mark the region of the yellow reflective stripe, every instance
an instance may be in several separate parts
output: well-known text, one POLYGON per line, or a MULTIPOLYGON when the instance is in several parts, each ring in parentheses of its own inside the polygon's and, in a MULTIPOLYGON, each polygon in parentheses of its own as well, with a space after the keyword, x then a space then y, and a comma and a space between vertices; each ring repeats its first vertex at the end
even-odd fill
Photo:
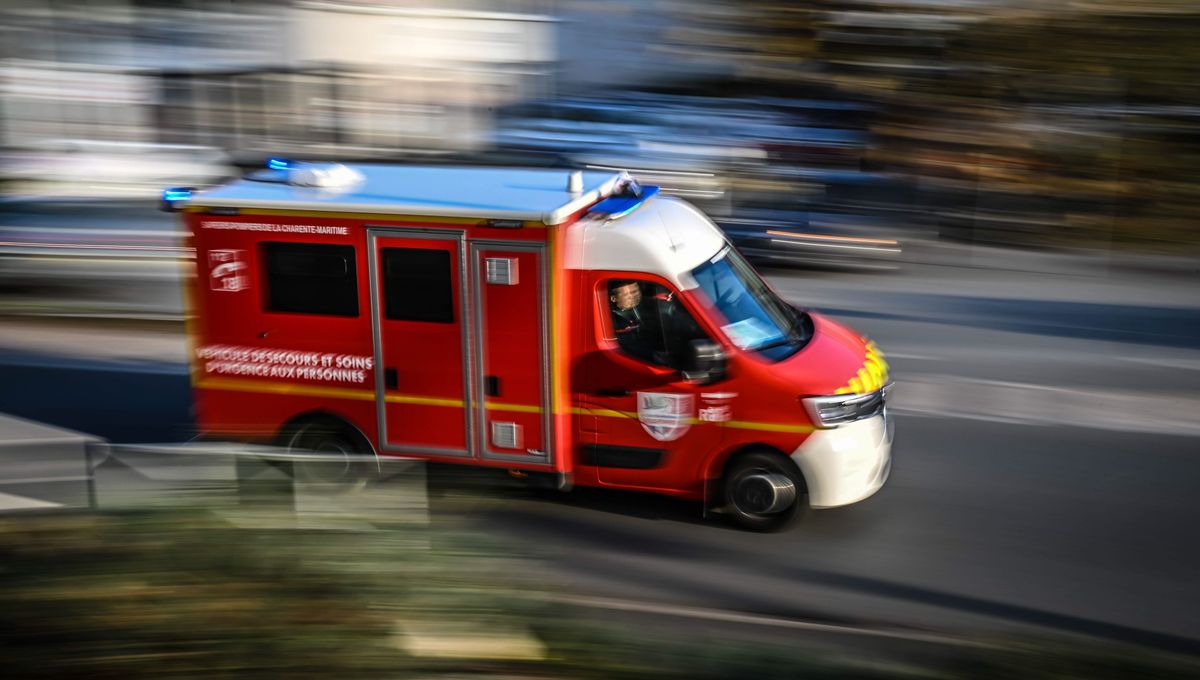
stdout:
POLYGON ((371 401, 375 399, 374 391, 362 389, 340 388, 277 382, 264 382, 225 378, 204 378, 196 383, 197 388, 231 391, 289 395, 328 397, 371 401))
POLYGON ((529 413, 543 413, 542 407, 520 404, 515 404, 487 401, 484 405, 484 409, 496 411, 505 411, 529 413))
MULTIPOLYGON (((224 378, 205 378, 196 383, 196 387, 205 389, 303 396, 314 396, 364 400, 375 400, 374 390, 329 387, 278 382, 265 382, 224 378)), ((384 396, 387 403, 436 406, 464 408, 463 400, 400 394, 389 394, 384 396)), ((543 409, 539 406, 488 401, 483 406, 489 410, 534 413, 542 413, 543 409)))
POLYGON ((463 408, 465 403, 460 399, 451 399, 398 394, 387 394, 383 400, 388 403, 393 403, 415 405, 442 406, 446 407, 463 408))
MULTIPOLYGON (((775 432, 794 433, 811 433, 815 428, 810 425, 756 422, 748 421, 736 421, 732 420, 721 423, 714 423, 723 426, 738 429, 746 429, 775 432)), ((604 409, 590 409, 582 407, 572 407, 571 412, 575 415, 589 415, 605 417, 614 417, 638 419, 637 413, 604 409)), ((696 418, 689 418, 690 424, 697 424, 704 422, 696 418)))
POLYGON ((607 409, 591 409, 583 407, 573 407, 570 412, 575 415, 590 415, 608 417, 616 417, 638 419, 637 412, 620 411, 607 409))
MULTIPOLYGON (((314 396, 373 401, 376 397, 372 390, 305 385, 277 382, 265 382, 224 378, 205 378, 197 383, 198 388, 219 390, 302 396, 314 396)), ((813 426, 733 420, 718 424, 731 428, 790 433, 807 433, 814 430, 813 426)), ((391 394, 385 396, 385 402, 394 403, 462 408, 464 404, 462 400, 391 394)), ((638 419, 637 412, 573 407, 571 413, 577 415, 638 419)), ((541 413, 542 408, 529 405, 486 402, 484 406, 488 410, 541 413)), ((703 421, 691 417, 688 422, 695 425, 703 421)))
POLYGON ((736 429, 747 429, 773 432, 792 433, 810 433, 815 429, 812 425, 772 423, 730 420, 722 424, 725 426, 736 429))

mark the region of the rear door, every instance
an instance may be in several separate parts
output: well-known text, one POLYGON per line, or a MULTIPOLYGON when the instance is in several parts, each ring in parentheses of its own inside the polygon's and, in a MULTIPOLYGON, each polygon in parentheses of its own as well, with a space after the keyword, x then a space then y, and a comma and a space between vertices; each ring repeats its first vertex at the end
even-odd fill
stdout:
POLYGON ((376 392, 380 437, 384 451, 466 457, 472 455, 473 427, 467 358, 470 320, 463 303, 466 289, 465 240, 463 231, 448 230, 368 228, 371 298, 376 374, 376 392))
POLYGON ((475 285, 475 327, 479 329, 476 362, 479 372, 476 399, 479 404, 477 425, 483 458, 500 461, 552 465, 548 373, 549 369, 547 299, 544 244, 476 241, 470 245, 475 285))

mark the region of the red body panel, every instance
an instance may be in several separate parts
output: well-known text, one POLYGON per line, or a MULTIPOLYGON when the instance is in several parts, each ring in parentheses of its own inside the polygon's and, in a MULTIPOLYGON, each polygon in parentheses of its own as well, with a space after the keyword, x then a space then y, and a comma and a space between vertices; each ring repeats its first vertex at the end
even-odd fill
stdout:
POLYGON ((461 249, 456 230, 446 230, 446 238, 434 238, 379 236, 372 240, 377 251, 376 267, 381 367, 385 372, 385 412, 384 450, 443 450, 452 455, 465 455, 469 452, 464 355, 468 309, 464 304, 461 288, 461 249), (449 282, 436 282, 449 288, 450 315, 446 321, 396 320, 389 313, 389 296, 427 297, 433 295, 434 282, 408 282, 392 291, 386 284, 391 257, 413 252, 444 257, 449 273, 449 282))
MULTIPOLYGON (((379 454, 413 455, 418 447, 429 457, 457 461, 470 454, 479 462, 522 468, 521 462, 482 460, 479 432, 468 442, 466 424, 468 400, 482 401, 483 387, 468 369, 475 354, 475 307, 455 285, 453 323, 428 323, 387 319, 381 249, 399 247, 450 251, 453 281, 459 282, 468 243, 546 244, 549 228, 502 229, 473 224, 364 218, 267 214, 215 215, 188 212, 185 216, 197 255, 197 272, 189 296, 194 391, 198 427, 203 434, 269 442, 295 417, 319 411, 335 415, 359 429, 379 454), (359 307, 356 316, 275 312, 268 310, 264 247, 265 242, 353 245, 359 307), (380 366, 376 366, 370 289, 374 283, 379 301, 380 366), (382 440, 378 414, 379 392, 383 394, 389 444, 382 440), (372 282, 368 228, 376 235, 377 277, 372 282), (462 235, 465 241, 415 237, 412 229, 424 229, 431 235, 462 235), (396 389, 386 387, 382 370, 396 368, 396 389), (229 284, 227 271, 239 279, 229 284)), ((546 252, 528 251, 503 254, 518 259, 529 284, 519 289, 489 291, 485 297, 496 304, 515 304, 515 317, 496 311, 487 314, 488 335, 500 339, 485 355, 484 364, 497 367, 504 391, 500 406, 527 406, 526 411, 504 411, 508 421, 521 419, 528 449, 545 448, 541 414, 548 411, 541 389, 544 373, 538 360, 544 345, 536 295, 545 280, 546 252)), ((546 461, 530 460, 535 469, 546 468, 546 461)), ((468 264, 468 277, 484 276, 468 264)), ((561 456, 555 467, 566 468, 561 456)))
POLYGON ((545 258, 543 252, 514 250, 501 246, 480 246, 476 253, 476 272, 480 280, 486 281, 487 261, 506 262, 512 283, 486 283, 480 287, 478 316, 481 320, 479 337, 480 369, 484 377, 483 426, 480 438, 487 456, 540 456, 546 449, 546 429, 543 419, 550 408, 544 386, 549 358, 544 335, 545 325, 541 296, 545 258), (493 430, 498 425, 516 426, 515 441, 509 446, 498 443, 493 430))

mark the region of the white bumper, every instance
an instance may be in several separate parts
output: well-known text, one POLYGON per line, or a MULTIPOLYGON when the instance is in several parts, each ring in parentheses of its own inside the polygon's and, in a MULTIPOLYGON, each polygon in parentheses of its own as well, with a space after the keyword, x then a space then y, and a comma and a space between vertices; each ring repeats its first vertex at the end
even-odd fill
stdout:
POLYGON ((880 415, 872 418, 813 433, 791 455, 803 474, 808 487, 809 503, 814 508, 827 508, 851 504, 867 498, 878 490, 888 478, 891 466, 892 427, 886 416, 880 415))

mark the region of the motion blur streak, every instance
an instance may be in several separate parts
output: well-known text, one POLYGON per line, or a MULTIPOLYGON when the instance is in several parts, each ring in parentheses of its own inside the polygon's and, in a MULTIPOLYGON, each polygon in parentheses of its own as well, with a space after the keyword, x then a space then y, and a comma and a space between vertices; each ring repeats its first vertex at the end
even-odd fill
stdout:
POLYGON ((167 248, 152 246, 126 245, 116 244, 89 244, 67 243, 27 242, 8 242, 0 241, 0 247, 56 248, 116 250, 171 251, 187 254, 194 257, 194 248, 167 248))

